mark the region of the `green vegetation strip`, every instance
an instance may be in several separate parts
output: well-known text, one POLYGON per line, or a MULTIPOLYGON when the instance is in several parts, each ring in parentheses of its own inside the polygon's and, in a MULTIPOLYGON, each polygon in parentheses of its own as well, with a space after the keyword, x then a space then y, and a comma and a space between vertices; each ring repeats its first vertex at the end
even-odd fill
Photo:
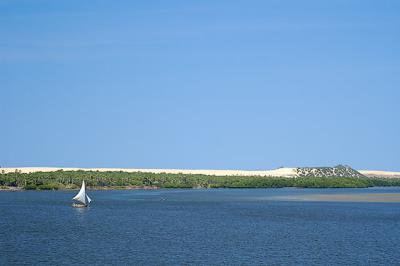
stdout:
POLYGON ((214 176, 202 175, 170 174, 162 173, 158 174, 139 172, 132 173, 124 172, 71 171, 64 171, 60 170, 55 172, 16 173, 6 173, 0 174, 0 187, 13 187, 34 190, 77 189, 81 184, 82 180, 85 180, 87 185, 94 188, 103 188, 118 189, 134 187, 175 188, 273 188, 290 187, 313 188, 362 188, 376 186, 400 186, 400 179, 389 179, 346 177, 300 177, 296 178, 248 176, 214 176))

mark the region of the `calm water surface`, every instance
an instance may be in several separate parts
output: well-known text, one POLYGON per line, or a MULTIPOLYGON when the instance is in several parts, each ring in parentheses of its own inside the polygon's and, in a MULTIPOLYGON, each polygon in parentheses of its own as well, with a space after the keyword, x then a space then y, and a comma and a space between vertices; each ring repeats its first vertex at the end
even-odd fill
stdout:
POLYGON ((70 207, 75 191, 13 192, 0 192, 0 265, 26 264, 45 265, 97 264, 150 265, 376 265, 400 265, 400 203, 336 202, 316 202, 276 199, 280 197, 306 194, 381 193, 400 193, 400 188, 346 189, 244 189, 124 191, 88 191, 93 201, 91 208, 79 209, 70 207))

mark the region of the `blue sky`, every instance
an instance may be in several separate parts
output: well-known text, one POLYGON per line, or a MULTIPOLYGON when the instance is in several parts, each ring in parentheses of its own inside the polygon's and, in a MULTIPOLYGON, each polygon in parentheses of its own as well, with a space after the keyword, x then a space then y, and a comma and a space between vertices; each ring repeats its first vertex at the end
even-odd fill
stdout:
POLYGON ((400 170, 400 1, 341 0, 331 1, 173 1, 104 1, 2 0, 0 4, 0 166, 148 167, 159 168, 266 169, 284 166, 329 166, 341 163, 360 169, 400 170))

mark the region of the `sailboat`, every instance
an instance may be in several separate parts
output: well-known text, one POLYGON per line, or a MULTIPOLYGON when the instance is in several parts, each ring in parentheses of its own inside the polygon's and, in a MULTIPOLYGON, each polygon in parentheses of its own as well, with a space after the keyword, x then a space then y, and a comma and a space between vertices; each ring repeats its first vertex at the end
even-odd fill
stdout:
POLYGON ((85 181, 83 180, 81 188, 77 195, 74 198, 73 196, 73 200, 76 201, 73 203, 73 207, 88 207, 89 203, 92 201, 90 197, 86 194, 86 190, 85 181))

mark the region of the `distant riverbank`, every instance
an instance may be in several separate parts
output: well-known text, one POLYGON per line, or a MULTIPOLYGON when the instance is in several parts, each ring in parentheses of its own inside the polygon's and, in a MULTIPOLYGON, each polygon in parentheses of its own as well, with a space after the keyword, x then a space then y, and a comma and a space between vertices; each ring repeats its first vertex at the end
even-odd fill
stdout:
MULTIPOLYGON (((3 186, 0 187, 0 192, 3 191, 13 192, 31 190, 79 190, 79 187, 64 187, 60 186, 56 187, 52 187, 48 186, 44 187, 40 187, 40 186, 28 188, 23 187, 3 186)), ((153 190, 160 189, 159 187, 147 186, 95 186, 93 187, 87 187, 91 190, 153 190)))
POLYGON ((100 172, 96 171, 85 171, 81 170, 73 171, 60 171, 26 173, 16 172, 4 173, 0 174, 0 187, 6 188, 10 187, 14 189, 41 190, 78 189, 83 179, 89 187, 97 189, 146 189, 169 188, 277 188, 288 187, 311 188, 361 188, 379 186, 400 186, 400 179, 394 178, 343 177, 298 177, 294 178, 282 177, 260 176, 219 176, 215 175, 158 173, 111 171, 100 172))
POLYGON ((320 201, 333 202, 375 202, 396 203, 400 202, 400 193, 361 193, 359 194, 350 193, 346 194, 304 194, 300 195, 282 196, 273 198, 277 200, 302 201, 317 201, 322 202, 320 201))

